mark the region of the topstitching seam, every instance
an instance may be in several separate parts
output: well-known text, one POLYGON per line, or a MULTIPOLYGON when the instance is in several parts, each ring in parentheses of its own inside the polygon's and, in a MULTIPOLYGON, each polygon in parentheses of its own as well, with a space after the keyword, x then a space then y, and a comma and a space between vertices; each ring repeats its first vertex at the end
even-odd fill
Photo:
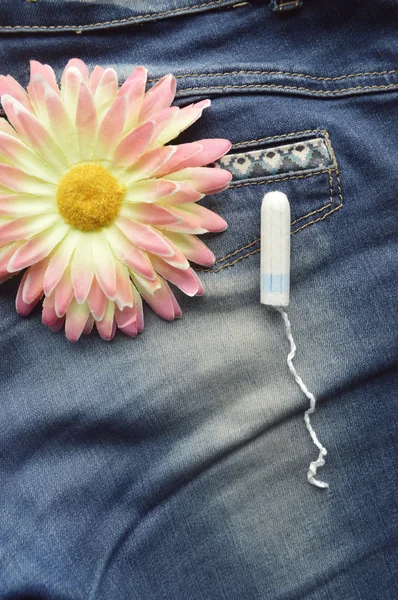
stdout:
MULTIPOLYGON (((316 81, 338 81, 342 79, 369 76, 380 75, 397 74, 398 70, 389 70, 369 72, 363 72, 340 75, 341 76, 332 77, 314 76, 307 74, 282 71, 277 71, 267 70, 263 71, 257 70, 240 70, 238 71, 233 71, 210 73, 191 73, 179 75, 175 75, 175 79, 182 79, 190 77, 197 77, 199 78, 220 76, 241 75, 284 75, 310 79, 316 81)), ((148 79, 148 82, 152 82, 157 81, 157 78, 148 79)))
POLYGON ((180 94, 177 93, 177 96, 182 94, 183 92, 192 91, 208 91, 218 89, 222 90, 237 89, 280 89, 302 91, 306 91, 310 92, 314 95, 332 96, 347 92, 359 90, 366 90, 381 89, 386 90, 396 88, 398 87, 398 83, 394 84, 382 85, 368 85, 337 89, 338 90, 316 90, 307 87, 289 86, 269 84, 256 84, 234 85, 207 86, 184 88, 179 90, 180 94))
POLYGON ((225 0, 215 0, 211 1, 191 6, 186 6, 162 12, 139 15, 132 17, 128 17, 123 19, 80 25, 66 25, 34 26, 25 25, 7 26, 0 27, 0 31, 5 30, 20 29, 51 30, 62 29, 62 30, 79 28, 84 29, 84 28, 125 23, 131 22, 150 17, 156 17, 181 12, 187 9, 191 10, 198 8, 225 3, 225 0))
MULTIPOLYGON (((277 140, 295 136, 308 134, 312 133, 323 134, 326 136, 327 132, 326 130, 315 129, 313 130, 308 130, 296 132, 286 134, 282 134, 259 138, 247 141, 242 141, 233 143, 232 146, 233 147, 245 146, 255 142, 259 142, 271 140, 277 140)), ((330 143, 330 138, 329 141, 330 143)))

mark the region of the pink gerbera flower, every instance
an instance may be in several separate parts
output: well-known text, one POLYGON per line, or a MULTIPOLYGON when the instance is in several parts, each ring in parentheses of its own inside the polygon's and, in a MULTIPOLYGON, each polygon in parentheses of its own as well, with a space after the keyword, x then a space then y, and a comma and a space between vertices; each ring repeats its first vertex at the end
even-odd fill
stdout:
POLYGON ((202 110, 210 105, 209 99, 183 108, 171 107, 176 88, 175 78, 168 74, 145 93, 147 70, 137 67, 119 89, 116 71, 96 66, 91 73, 81 60, 71 59, 64 70, 59 89, 52 67, 31 61, 31 78, 26 92, 11 76, 0 76, 0 98, 9 121, 0 118, 0 283, 26 268, 17 293, 16 308, 21 315, 27 315, 43 297, 43 322, 56 332, 64 325, 68 340, 76 341, 82 333, 89 333, 95 323, 101 337, 112 340, 117 327, 132 337, 143 329, 142 296, 158 315, 168 320, 181 316, 181 311, 167 280, 190 296, 203 294, 203 286, 187 260, 206 266, 214 264, 214 254, 198 239, 197 234, 224 231, 228 225, 221 217, 196 203, 207 194, 225 190, 231 178, 229 171, 203 167, 224 155, 230 149, 230 142, 222 139, 206 139, 179 145, 166 145, 201 116, 202 110))

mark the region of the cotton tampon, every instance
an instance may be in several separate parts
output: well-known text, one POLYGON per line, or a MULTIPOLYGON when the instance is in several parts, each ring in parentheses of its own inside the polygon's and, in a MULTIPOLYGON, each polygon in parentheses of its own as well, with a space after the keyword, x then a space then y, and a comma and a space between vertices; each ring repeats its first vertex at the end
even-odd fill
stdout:
POLYGON ((273 191, 264 196, 261 209, 261 303, 272 306, 288 306, 289 302, 290 274, 290 205, 286 195, 278 191, 273 191))
POLYGON ((327 451, 320 442, 310 422, 310 415, 315 411, 316 401, 315 397, 298 374, 292 362, 296 352, 296 345, 292 335, 290 322, 287 314, 283 308, 289 305, 290 278, 290 205, 286 195, 278 191, 268 192, 264 197, 261 208, 261 263, 260 268, 261 272, 260 279, 261 303, 273 307, 281 314, 285 327, 286 336, 290 344, 290 351, 287 358, 287 363, 290 371, 301 390, 310 401, 310 406, 304 414, 304 420, 313 442, 319 450, 318 458, 310 464, 307 474, 308 482, 320 488, 327 488, 329 484, 315 478, 317 468, 324 465, 327 451))

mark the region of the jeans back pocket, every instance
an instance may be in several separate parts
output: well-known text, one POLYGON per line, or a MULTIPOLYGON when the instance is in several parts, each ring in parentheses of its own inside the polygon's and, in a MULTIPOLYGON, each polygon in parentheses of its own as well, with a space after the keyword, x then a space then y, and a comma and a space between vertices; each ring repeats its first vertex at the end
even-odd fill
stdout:
POLYGON ((232 173, 232 180, 229 188, 221 194, 209 197, 204 201, 207 207, 221 214, 228 221, 228 230, 222 234, 205 234, 203 238, 216 255, 216 264, 210 269, 200 269, 207 271, 216 272, 260 251, 260 213, 262 198, 267 191, 278 190, 287 194, 291 205, 291 233, 296 234, 324 220, 342 207, 343 199, 338 164, 328 132, 324 130, 309 130, 301 132, 294 132, 235 143, 228 154, 212 165, 216 168, 226 168, 232 173))

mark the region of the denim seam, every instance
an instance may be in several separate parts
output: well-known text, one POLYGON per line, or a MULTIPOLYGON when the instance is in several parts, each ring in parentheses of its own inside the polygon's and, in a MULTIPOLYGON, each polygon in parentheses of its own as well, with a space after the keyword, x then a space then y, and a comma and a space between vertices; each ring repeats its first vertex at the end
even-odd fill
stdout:
MULTIPOLYGON (((314 76, 306 74, 281 71, 271 71, 249 70, 241 70, 237 71, 222 72, 212 73, 192 73, 181 75, 175 75, 176 79, 181 79, 191 77, 201 77, 199 78, 208 77, 222 76, 239 75, 285 75, 294 77, 305 78, 317 81, 336 81, 347 78, 363 77, 367 76, 382 75, 397 74, 398 70, 387 70, 376 72, 364 72, 348 74, 334 77, 330 77, 314 76)), ((148 79, 148 82, 153 82, 159 80, 156 78, 148 79)))
POLYGON ((292 0, 287 2, 281 3, 278 6, 279 10, 281 10, 284 8, 282 7, 293 5, 298 6, 299 2, 299 0, 292 0))
MULTIPOLYGON (((256 142, 260 142, 272 140, 282 140, 286 138, 293 137, 300 135, 313 134, 322 134, 327 137, 331 150, 331 145, 330 140, 328 136, 328 132, 325 130, 316 129, 314 130, 308 130, 277 135, 260 138, 255 139, 247 141, 235 142, 232 145, 232 147, 238 147, 249 145, 256 142)), ((333 152, 334 160, 335 158, 334 154, 333 152)))
POLYGON ((180 94, 188 91, 209 91, 218 89, 226 91, 230 89, 279 89, 301 91, 305 91, 309 92, 313 95, 330 96, 337 96, 346 92, 361 90, 369 91, 378 89, 381 90, 388 90, 398 87, 398 83, 394 84, 380 85, 369 86, 371 85, 343 88, 336 90, 315 90, 306 87, 290 86, 267 84, 253 84, 233 85, 211 86, 194 87, 181 89, 180 94))
POLYGON ((190 5, 163 12, 146 14, 129 17, 123 19, 79 25, 61 25, 39 26, 20 25, 12 26, 6 26, 0 27, 0 31, 5 30, 19 29, 22 30, 55 30, 59 29, 64 30, 80 28, 83 30, 89 27, 94 27, 132 22, 150 17, 156 17, 179 13, 184 11, 188 13, 195 9, 203 7, 223 4, 228 0, 215 0, 191 6, 190 5))
MULTIPOLYGON (((340 173, 337 166, 337 168, 328 170, 329 182, 329 202, 321 208, 314 211, 293 221, 291 224, 292 225, 303 219, 314 215, 332 206, 333 202, 333 187, 332 172, 336 175, 338 190, 337 192, 340 202, 337 206, 327 212, 320 217, 309 222, 291 232, 291 236, 310 226, 323 220, 341 208, 344 203, 340 177, 340 173)), ((232 266, 238 262, 259 252, 261 248, 256 248, 256 249, 244 255, 237 258, 233 261, 225 264, 215 269, 194 268, 194 270, 204 272, 212 273, 214 274, 225 268, 232 266)), ((221 258, 216 261, 216 265, 261 241, 261 237, 244 246, 221 258)), ((305 176, 296 176, 290 177, 287 179, 295 179, 319 175, 321 173, 315 173, 305 176)), ((286 180, 286 178, 264 182, 258 182, 254 185, 264 183, 271 183, 278 181, 286 180)))

